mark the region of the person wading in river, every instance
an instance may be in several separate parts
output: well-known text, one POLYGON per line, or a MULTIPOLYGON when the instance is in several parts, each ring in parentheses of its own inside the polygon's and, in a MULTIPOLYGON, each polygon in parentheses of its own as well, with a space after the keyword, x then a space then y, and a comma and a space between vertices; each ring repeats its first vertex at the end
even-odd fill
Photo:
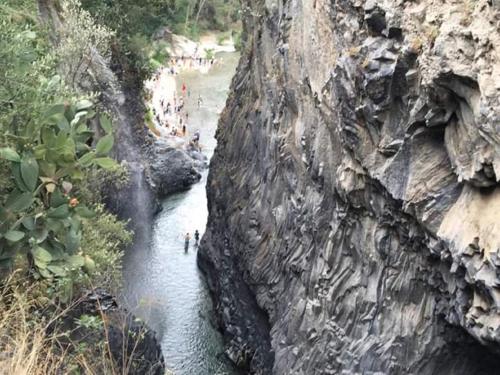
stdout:
POLYGON ((195 246, 198 246, 199 242, 199 234, 198 230, 195 230, 194 236, 195 240, 195 246))
POLYGON ((189 233, 186 233, 185 238, 185 252, 187 252, 189 247, 189 243, 191 238, 189 233))

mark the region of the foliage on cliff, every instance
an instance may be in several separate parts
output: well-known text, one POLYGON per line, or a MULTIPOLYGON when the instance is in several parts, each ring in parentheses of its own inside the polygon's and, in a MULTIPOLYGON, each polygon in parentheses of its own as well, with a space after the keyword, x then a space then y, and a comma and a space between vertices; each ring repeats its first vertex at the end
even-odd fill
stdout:
MULTIPOLYGON (((113 146, 112 123, 106 115, 96 115, 94 103, 88 99, 75 99, 57 72, 59 66, 66 67, 85 59, 75 47, 74 40, 78 32, 76 16, 54 52, 50 52, 45 31, 36 23, 35 10, 28 2, 15 5, 12 1, 1 8, 5 20, 0 27, 2 38, 0 71, 7 84, 0 90, 0 99, 4 104, 0 113, 0 128, 2 135, 0 142, 0 157, 2 161, 2 183, 0 201, 0 262, 4 269, 10 269, 15 262, 26 259, 26 265, 36 278, 66 278, 72 270, 78 270, 93 263, 90 258, 81 254, 85 244, 81 242, 83 222, 96 214, 82 202, 79 189, 91 169, 99 168, 110 169, 116 168, 116 163, 107 156, 113 146), (100 132, 105 135, 95 142, 96 134, 92 124, 97 118, 100 125, 100 132)), ((104 41, 105 34, 101 28, 85 30, 88 35, 92 34, 104 41)), ((63 69, 64 77, 73 77, 72 73, 63 69)))
POLYGON ((202 33, 208 31, 227 31, 239 28, 240 12, 240 5, 239 0, 144 0, 139 2, 134 0, 82 0, 82 6, 90 12, 98 22, 117 32, 116 33, 117 47, 128 57, 127 63, 134 67, 139 75, 143 78, 156 68, 156 61, 162 62, 166 56, 164 55, 162 45, 150 43, 151 39, 156 32, 163 27, 168 27, 172 32, 185 35, 195 39, 202 33))
POLYGON ((238 22, 239 18, 239 0, 167 0, 163 1, 153 0, 144 0, 139 2, 134 0, 82 0, 82 5, 87 9, 103 24, 118 32, 122 36, 144 35, 151 36, 161 27, 168 26, 174 33, 196 35, 200 32, 211 30, 225 31, 238 22))
POLYGON ((100 373, 114 373, 116 368, 105 338, 107 329, 99 314, 94 318, 102 323, 93 325, 76 308, 83 297, 96 287, 115 289, 119 283, 122 250, 132 239, 124 224, 100 205, 99 189, 88 189, 102 173, 111 174, 120 167, 108 155, 114 144, 112 121, 97 102, 98 95, 92 93, 84 94, 76 89, 75 81, 94 57, 96 51, 107 52, 112 31, 94 23, 89 13, 82 12, 77 1, 68 0, 59 3, 67 24, 54 43, 54 36, 39 20, 36 2, 29 0, 5 0, 0 5, 0 141, 0 347, 4 355, 0 361, 0 372, 44 374, 77 371, 100 373), (96 345, 83 346, 87 333, 95 336, 96 345))

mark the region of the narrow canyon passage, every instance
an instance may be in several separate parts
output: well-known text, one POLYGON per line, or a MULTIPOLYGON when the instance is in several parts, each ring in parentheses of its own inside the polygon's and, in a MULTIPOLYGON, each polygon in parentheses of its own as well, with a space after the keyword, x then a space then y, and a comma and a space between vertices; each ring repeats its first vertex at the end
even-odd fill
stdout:
MULTIPOLYGON (((177 375, 188 374, 192 375, 213 374, 235 374, 234 370, 224 357, 222 338, 214 327, 210 296, 196 263, 197 250, 192 239, 188 252, 184 253, 184 235, 199 229, 201 236, 205 229, 208 211, 205 187, 208 170, 204 170, 202 179, 188 191, 171 196, 162 202, 163 209, 155 219, 152 237, 149 244, 127 254, 124 265, 125 296, 131 309, 151 327, 156 331, 160 340, 167 368, 177 375)), ((192 134, 199 129, 203 151, 210 159, 216 145, 214 137, 220 112, 224 106, 230 84, 238 59, 238 53, 221 53, 216 56, 221 62, 207 74, 192 71, 181 73, 177 78, 178 92, 181 93, 181 84, 186 83, 190 94, 186 101, 186 107, 189 114, 188 132, 192 134), (198 95, 202 97, 202 105, 198 110, 198 95)))

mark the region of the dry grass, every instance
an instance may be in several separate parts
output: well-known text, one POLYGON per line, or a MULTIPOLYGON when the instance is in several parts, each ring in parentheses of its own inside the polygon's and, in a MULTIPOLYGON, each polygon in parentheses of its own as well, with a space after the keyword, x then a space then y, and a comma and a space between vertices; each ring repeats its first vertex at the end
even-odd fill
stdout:
POLYGON ((462 14, 460 22, 461 25, 465 27, 470 26, 473 21, 473 16, 475 5, 475 0, 463 0, 463 4, 459 4, 458 9, 461 13, 462 14))
POLYGON ((60 338, 57 332, 47 336, 48 328, 58 316, 48 321, 42 317, 38 316, 34 310, 38 304, 32 294, 33 290, 28 290, 21 292, 21 288, 13 285, 9 279, 8 286, 3 288, 0 297, 1 314, 0 319, 0 349, 1 353, 0 366, 0 374, 32 375, 53 374, 57 373, 65 359, 66 353, 55 354, 56 344, 60 338))
POLYGON ((361 51, 361 47, 359 46, 353 46, 355 47, 350 47, 347 51, 347 55, 353 58, 359 55, 360 51, 361 51))
MULTIPOLYGON (((2 285, 0 293, 0 375, 55 375, 65 374, 114 375, 125 375, 131 373, 137 342, 131 344, 133 348, 132 354, 128 353, 125 346, 122 353, 123 365, 119 366, 114 362, 107 339, 108 333, 107 319, 102 313, 103 328, 104 332, 99 332, 93 339, 84 337, 76 343, 72 337, 72 331, 68 332, 61 323, 62 319, 77 302, 65 307, 50 305, 39 291, 39 286, 27 281, 19 284, 19 278, 14 282, 12 278, 2 285), (100 338, 96 343, 95 337, 100 338)), ((123 331, 127 330, 123 324, 123 331)), ((129 337, 128 332, 125 337, 129 337)))
POLYGON ((410 48, 412 52, 416 53, 420 53, 423 47, 423 43, 422 39, 418 36, 412 39, 410 43, 410 48))

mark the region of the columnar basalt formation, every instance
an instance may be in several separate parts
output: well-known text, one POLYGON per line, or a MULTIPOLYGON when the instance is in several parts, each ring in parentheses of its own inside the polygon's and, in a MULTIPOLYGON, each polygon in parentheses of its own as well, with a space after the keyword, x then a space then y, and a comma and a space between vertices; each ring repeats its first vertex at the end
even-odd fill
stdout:
POLYGON ((247 42, 217 134, 218 146, 211 167, 208 186, 209 224, 198 259, 206 273, 217 303, 220 322, 226 334, 230 356, 257 374, 495 374, 500 366, 500 142, 500 14, 497 3, 485 0, 417 1, 391 0, 245 0, 243 6, 247 42))

